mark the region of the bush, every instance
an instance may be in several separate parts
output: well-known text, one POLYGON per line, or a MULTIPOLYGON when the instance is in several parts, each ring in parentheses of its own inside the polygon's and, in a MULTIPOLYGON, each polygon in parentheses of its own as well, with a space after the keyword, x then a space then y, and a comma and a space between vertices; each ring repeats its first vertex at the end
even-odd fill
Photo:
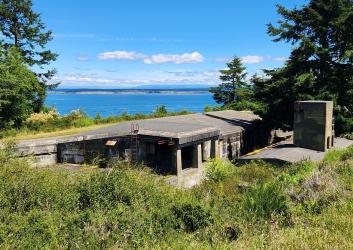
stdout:
POLYGON ((340 191, 338 187, 337 181, 337 177, 333 170, 329 167, 324 165, 318 169, 304 181, 300 188, 298 193, 294 196, 292 193, 292 199, 295 198, 293 202, 298 203, 304 208, 306 212, 314 213, 317 214, 322 212, 326 208, 338 200, 339 193, 340 191))
POLYGON ((343 161, 352 160, 353 158, 353 147, 351 147, 343 151, 342 155, 340 156, 340 160, 343 161))
POLYGON ((246 215, 249 218, 257 217, 258 218, 270 219, 273 215, 280 215, 288 218, 290 215, 289 205, 283 188, 278 182, 272 182, 259 185, 252 188, 247 192, 245 194, 243 207, 246 215))
POLYGON ((212 111, 212 107, 208 105, 204 107, 204 112, 211 112, 212 111))
POLYGON ((231 164, 231 162, 215 158, 217 159, 211 159, 211 160, 207 162, 206 169, 206 179, 210 181, 217 182, 222 182, 234 172, 234 165, 231 164))
POLYGON ((274 179, 274 167, 262 161, 251 161, 251 162, 244 165, 238 168, 237 171, 243 182, 251 184, 260 184, 268 182, 273 179, 274 179))
POLYGON ((188 232, 194 232, 198 230, 207 226, 212 223, 212 217, 210 211, 206 209, 199 204, 188 203, 184 203, 182 204, 178 204, 174 206, 173 206, 172 210, 177 220, 177 224, 176 227, 179 228, 183 228, 188 232))
POLYGON ((131 166, 125 162, 112 162, 112 169, 105 170, 83 168, 79 171, 64 171, 59 168, 51 169, 31 168, 25 159, 16 158, 13 142, 7 142, 8 146, 0 151, 0 248, 9 249, 30 249, 34 247, 48 249, 139 249, 143 248, 160 249, 186 249, 275 248, 279 245, 300 248, 307 246, 320 248, 328 245, 338 249, 342 244, 351 248, 350 236, 353 226, 351 219, 352 211, 352 183, 353 169, 350 161, 344 161, 316 163, 304 162, 279 168, 262 162, 256 162, 236 167, 219 159, 213 163, 212 179, 191 190, 177 189, 165 184, 163 177, 152 174, 151 170, 138 166, 131 166), (246 182, 246 187, 242 192, 238 191, 239 182, 246 182), (301 237, 305 237, 306 243, 302 244, 301 237), (328 234, 333 239, 333 241, 327 241, 328 234))
POLYGON ((153 113, 157 116, 164 116, 168 114, 168 112, 165 105, 160 105, 162 106, 157 106, 155 112, 153 113))

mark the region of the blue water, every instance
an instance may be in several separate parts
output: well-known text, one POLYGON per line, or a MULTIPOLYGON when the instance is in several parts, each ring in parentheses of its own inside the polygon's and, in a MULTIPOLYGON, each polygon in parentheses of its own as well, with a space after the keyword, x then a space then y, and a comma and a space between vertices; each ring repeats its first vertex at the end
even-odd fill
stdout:
POLYGON ((151 113, 159 105, 165 105, 168 111, 180 111, 185 109, 194 112, 199 112, 203 111, 204 107, 208 105, 214 106, 215 104, 211 94, 207 93, 201 94, 75 94, 67 93, 63 94, 59 93, 50 93, 46 100, 46 105, 51 106, 55 106, 60 114, 64 115, 75 109, 81 108, 88 114, 94 117, 99 112, 103 117, 111 115, 119 115, 124 112, 127 112, 131 114, 140 113, 151 113))

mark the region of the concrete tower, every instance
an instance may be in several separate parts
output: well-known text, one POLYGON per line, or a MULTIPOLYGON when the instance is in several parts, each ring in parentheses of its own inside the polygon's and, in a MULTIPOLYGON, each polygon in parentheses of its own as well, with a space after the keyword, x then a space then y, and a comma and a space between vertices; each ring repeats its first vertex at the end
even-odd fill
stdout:
POLYGON ((333 147, 334 132, 333 129, 333 101, 300 101, 294 103, 294 144, 297 146, 316 150, 321 151, 325 151, 332 147, 333 147))

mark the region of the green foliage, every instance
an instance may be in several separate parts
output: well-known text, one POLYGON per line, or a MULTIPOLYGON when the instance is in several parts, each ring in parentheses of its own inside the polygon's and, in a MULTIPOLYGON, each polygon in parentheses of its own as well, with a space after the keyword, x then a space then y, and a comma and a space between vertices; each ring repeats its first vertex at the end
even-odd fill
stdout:
MULTIPOLYGON (((36 13, 32 10, 32 0, 23 0, 19 1, 15 0, 0 0, 0 31, 2 36, 1 40, 6 50, 7 50, 14 46, 20 53, 23 58, 25 63, 30 66, 39 66, 41 69, 52 61, 56 60, 57 55, 44 47, 52 38, 51 32, 46 30, 44 23, 41 21, 40 14, 36 13)), ((56 87, 57 84, 48 84, 48 80, 52 78, 56 72, 55 70, 48 70, 45 72, 37 72, 36 75, 38 80, 36 83, 36 89, 35 93, 37 98, 34 103, 35 111, 38 113, 43 105, 47 90, 56 87)))
POLYGON ((166 116, 164 115, 168 114, 168 112, 165 105, 160 105, 162 106, 157 106, 155 111, 154 113, 158 116, 166 116))
POLYGON ((222 160, 218 158, 214 159, 211 159, 211 160, 207 162, 206 171, 206 179, 215 182, 222 182, 234 172, 234 165, 227 161, 222 160))
POLYGON ((252 188, 245 194, 244 201, 244 209, 248 215, 259 218, 270 219, 274 215, 280 215, 286 217, 290 216, 290 213, 288 201, 283 191, 284 189, 280 183, 276 182, 271 182, 269 183, 261 184, 252 188))
POLYGON ((98 121, 102 119, 102 118, 99 112, 97 112, 95 118, 94 119, 98 121))
POLYGON ((216 102, 235 109, 240 110, 252 108, 250 101, 253 95, 252 87, 248 84, 247 84, 245 79, 246 75, 245 68, 242 64, 241 59, 235 56, 231 62, 227 63, 228 69, 224 70, 220 70, 221 75, 219 79, 223 82, 219 86, 211 88, 209 91, 214 94, 213 98, 214 98, 216 102))
POLYGON ((296 8, 290 10, 278 5, 278 12, 282 17, 277 27, 269 24, 268 33, 275 37, 274 41, 281 41, 290 42, 293 46, 291 54, 284 67, 277 69, 264 71, 266 76, 253 78, 255 98, 262 105, 257 111, 264 119, 268 123, 276 128, 291 129, 293 117, 293 102, 303 100, 330 100, 334 102, 334 114, 336 121, 336 132, 339 134, 353 131, 353 59, 351 51, 353 50, 353 4, 351 0, 326 1, 322 0, 311 0, 300 9, 296 8))
POLYGON ((204 112, 211 112, 212 111, 212 107, 208 105, 204 107, 204 112))
MULTIPOLYGON (((0 150, 0 248, 9 249, 41 248, 48 249, 139 249, 143 248, 162 249, 240 249, 257 248, 275 249, 289 247, 294 249, 303 248, 345 248, 349 249, 353 246, 350 236, 353 226, 351 218, 353 210, 352 189, 353 161, 350 155, 351 149, 333 152, 330 158, 338 160, 327 162, 313 163, 308 161, 279 168, 259 161, 255 161, 245 165, 232 165, 227 161, 220 169, 232 169, 224 174, 216 174, 217 181, 209 180, 190 190, 178 189, 171 187, 164 183, 164 179, 141 167, 129 165, 125 162, 114 162, 110 171, 92 170, 67 171, 62 169, 31 168, 26 159, 16 158, 14 154, 14 144, 9 141, 7 146, 0 150)), ((217 160, 217 170, 221 164, 221 160, 217 160)))
POLYGON ((15 127, 17 128, 21 126, 24 121, 29 117, 29 115, 35 111, 35 106, 41 91, 40 83, 36 77, 26 66, 23 62, 19 52, 13 47, 7 50, 4 50, 0 43, 0 129, 15 127))
POLYGON ((183 228, 188 232, 194 232, 207 226, 212 223, 212 216, 210 212, 199 204, 188 203, 184 203, 182 204, 178 204, 174 206, 173 206, 172 210, 177 220, 177 224, 176 227, 179 228, 183 228))

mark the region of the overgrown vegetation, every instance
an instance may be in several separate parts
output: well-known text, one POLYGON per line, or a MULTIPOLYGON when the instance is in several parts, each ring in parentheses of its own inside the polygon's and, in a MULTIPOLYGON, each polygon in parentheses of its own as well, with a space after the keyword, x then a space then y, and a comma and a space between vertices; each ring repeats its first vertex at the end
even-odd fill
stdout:
POLYGON ((281 18, 276 25, 268 24, 268 34, 273 37, 275 42, 284 42, 292 44, 292 52, 283 67, 263 70, 263 74, 253 76, 251 80, 245 81, 244 69, 239 58, 235 57, 227 64, 227 70, 221 70, 220 79, 222 83, 216 88, 211 88, 210 92, 214 93, 214 98, 218 103, 222 104, 224 109, 251 110, 260 115, 264 123, 271 128, 280 128, 284 130, 291 130, 293 125, 294 102, 305 100, 324 100, 333 101, 334 105, 335 129, 337 135, 353 132, 353 26, 353 0, 311 0, 302 6, 288 9, 277 4, 277 11, 281 18))
POLYGON ((191 113, 185 110, 177 112, 168 112, 165 106, 161 105, 156 107, 156 110, 149 114, 145 114, 139 113, 132 115, 125 112, 118 116, 101 117, 98 112, 94 118, 89 116, 81 109, 71 111, 69 114, 61 116, 54 108, 47 108, 43 111, 39 113, 33 113, 25 120, 20 129, 9 129, 0 131, 0 139, 2 138, 14 136, 21 134, 33 134, 47 132, 59 131, 65 129, 85 127, 100 124, 105 124, 116 123, 126 121, 171 116, 188 114, 191 113))
POLYGON ((114 163, 112 171, 73 171, 31 168, 25 159, 15 158, 11 145, 0 151, 0 248, 11 249, 30 249, 34 247, 52 249, 72 248, 76 249, 139 248, 168 249, 209 249, 262 248, 271 249, 288 248, 295 249, 352 248, 353 212, 352 185, 353 171, 353 148, 341 151, 331 151, 321 163, 304 162, 279 168, 262 162, 254 162, 244 165, 236 165, 218 160, 211 161, 207 169, 207 180, 201 185, 190 190, 176 189, 165 184, 162 178, 139 166, 129 166, 125 163, 114 163))
POLYGON ((52 40, 52 33, 45 26, 41 19, 41 16, 32 9, 33 5, 31 0, 0 0, 0 129, 19 128, 31 113, 40 111, 43 107, 47 91, 56 87, 58 83, 51 83, 50 81, 56 73, 56 69, 48 69, 51 62, 56 60, 57 54, 46 48, 47 43, 52 40))

